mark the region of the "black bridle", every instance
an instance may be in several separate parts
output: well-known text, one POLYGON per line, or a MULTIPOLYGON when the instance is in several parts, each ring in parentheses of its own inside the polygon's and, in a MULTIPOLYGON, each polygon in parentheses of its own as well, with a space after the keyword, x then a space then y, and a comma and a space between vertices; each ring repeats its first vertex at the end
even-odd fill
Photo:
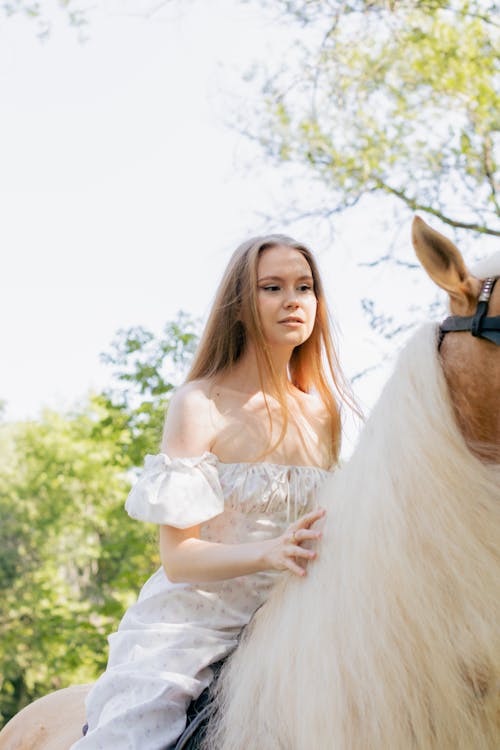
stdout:
POLYGON ((440 348, 443 340, 446 333, 450 332, 465 331, 470 331, 473 336, 483 338, 488 340, 495 344, 500 346, 500 316, 487 316, 488 306, 494 286, 499 276, 487 277, 483 282, 475 314, 471 316, 451 316, 446 318, 441 324, 439 328, 438 349, 440 348))

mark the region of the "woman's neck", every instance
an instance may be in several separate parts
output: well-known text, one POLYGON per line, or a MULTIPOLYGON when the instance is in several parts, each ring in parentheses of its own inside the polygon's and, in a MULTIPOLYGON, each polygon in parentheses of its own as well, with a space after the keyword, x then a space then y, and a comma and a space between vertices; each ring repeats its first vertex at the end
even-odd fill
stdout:
MULTIPOLYGON (((250 344, 236 364, 232 366, 230 370, 218 380, 221 384, 239 391, 251 394, 261 391, 268 393, 275 391, 275 386, 264 372, 260 377, 257 362, 257 358, 254 346, 250 344)), ((274 371, 278 382, 286 389, 289 385, 288 366, 292 350, 274 350, 270 353, 274 371)))

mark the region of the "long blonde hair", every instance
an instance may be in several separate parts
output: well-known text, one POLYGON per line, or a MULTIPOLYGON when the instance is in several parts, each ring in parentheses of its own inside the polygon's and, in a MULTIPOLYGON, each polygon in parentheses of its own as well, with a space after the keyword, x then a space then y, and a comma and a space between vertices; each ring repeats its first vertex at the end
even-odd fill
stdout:
MULTIPOLYGON (((186 382, 204 378, 213 378, 219 374, 230 369, 242 356, 249 338, 255 343, 255 347, 260 384, 264 391, 264 381, 268 383, 282 410, 283 426, 276 444, 269 447, 263 455, 267 455, 282 442, 289 422, 289 412, 285 388, 277 376, 263 331, 257 304, 257 268, 260 255, 267 249, 280 245, 299 251, 309 264, 313 278, 317 307, 315 322, 310 337, 294 349, 289 364, 290 382, 300 390, 307 393, 316 390, 331 416, 332 453, 334 461, 338 460, 341 438, 341 424, 339 400, 356 409, 354 402, 341 370, 333 342, 331 324, 318 267, 311 251, 304 245, 284 235, 274 234, 249 239, 238 247, 232 256, 221 282, 198 348, 186 382), (330 384, 330 378, 336 393, 336 397, 330 384)), ((268 414, 271 423, 271 413, 266 399, 268 414)))

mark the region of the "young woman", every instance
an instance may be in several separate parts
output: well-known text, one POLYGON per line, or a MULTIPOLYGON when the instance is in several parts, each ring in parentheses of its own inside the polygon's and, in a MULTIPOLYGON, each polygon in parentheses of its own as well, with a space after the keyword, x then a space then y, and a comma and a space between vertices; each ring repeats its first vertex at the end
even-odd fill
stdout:
POLYGON ((160 454, 146 457, 144 470, 125 504, 131 517, 159 524, 162 567, 145 584, 136 603, 126 613, 117 632, 110 636, 109 666, 86 697, 88 731, 71 750, 158 750, 172 746, 184 729, 187 705, 211 682, 211 665, 235 648, 240 631, 265 599, 281 570, 303 577, 317 554, 316 543, 321 535, 316 523, 326 511, 315 506, 315 494, 338 458, 340 439, 339 399, 348 401, 332 343, 322 285, 313 256, 306 247, 287 237, 276 235, 251 239, 236 250, 227 268, 187 381, 171 398, 160 454))

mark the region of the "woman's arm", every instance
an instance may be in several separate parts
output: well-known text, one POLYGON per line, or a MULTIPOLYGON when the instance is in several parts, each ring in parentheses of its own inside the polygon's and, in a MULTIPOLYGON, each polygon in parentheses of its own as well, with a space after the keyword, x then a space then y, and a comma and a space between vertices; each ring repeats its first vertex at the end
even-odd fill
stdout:
MULTIPOLYGON (((310 528, 325 512, 320 509, 305 515, 291 525, 283 535, 266 541, 238 544, 223 544, 207 542, 199 538, 199 525, 184 530, 165 525, 160 527, 160 552, 162 564, 169 579, 174 582, 194 582, 222 580, 270 569, 283 570, 288 569, 298 575, 305 576, 305 570, 295 559, 300 558, 304 563, 316 557, 316 552, 302 548, 300 544, 307 540, 320 539, 321 533, 310 528)), ((201 455, 206 451, 210 451, 217 434, 208 396, 200 385, 192 383, 181 389, 172 397, 168 411, 162 442, 162 451, 173 457, 189 457, 201 455)))
POLYGON ((307 571, 296 562, 297 557, 305 563, 317 556, 317 552, 303 548, 299 545, 306 540, 318 540, 321 536, 321 532, 309 528, 326 513, 322 508, 303 516, 288 528, 284 534, 278 537, 260 542, 236 544, 222 544, 199 540, 199 526, 181 530, 168 526, 160 526, 160 551, 162 563, 168 578, 174 582, 205 582, 232 578, 265 570, 290 570, 297 575, 304 576, 307 571))

